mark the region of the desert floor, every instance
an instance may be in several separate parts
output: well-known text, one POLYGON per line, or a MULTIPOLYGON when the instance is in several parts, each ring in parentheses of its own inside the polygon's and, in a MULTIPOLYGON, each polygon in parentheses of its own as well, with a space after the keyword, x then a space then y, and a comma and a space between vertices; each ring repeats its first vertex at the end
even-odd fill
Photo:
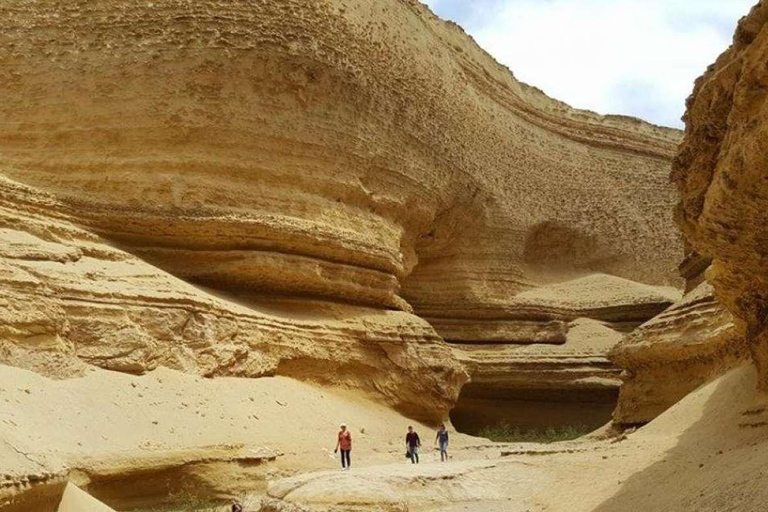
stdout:
MULTIPOLYGON (((164 369, 139 377, 98 370, 80 379, 53 381, 22 370, 2 367, 0 382, 5 397, 0 407, 6 439, 32 439, 25 448, 32 459, 60 461, 71 469, 69 479, 117 510, 155 510, 164 495, 193 495, 195 499, 237 496, 253 511, 265 496, 318 510, 532 511, 757 511, 768 497, 768 418, 764 397, 755 393, 755 371, 747 365, 730 372, 696 391, 651 423, 630 434, 614 438, 587 437, 576 441, 551 444, 499 444, 459 434, 452 435, 451 461, 443 464, 432 447, 433 430, 416 423, 424 441, 422 464, 411 466, 400 443, 409 420, 352 392, 332 392, 287 378, 247 379, 203 379, 164 369), (353 470, 341 472, 332 453, 339 421, 349 424, 354 435, 353 470)), ((73 489, 59 507, 61 512, 110 510, 73 489)))

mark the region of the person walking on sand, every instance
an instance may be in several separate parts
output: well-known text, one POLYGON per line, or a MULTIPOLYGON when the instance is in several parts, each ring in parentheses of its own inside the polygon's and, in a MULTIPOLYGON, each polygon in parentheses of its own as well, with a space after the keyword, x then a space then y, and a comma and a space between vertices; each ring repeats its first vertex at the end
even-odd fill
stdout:
POLYGON ((340 430, 337 437, 337 444, 334 453, 337 453, 340 448, 341 451, 341 458, 342 470, 348 470, 351 465, 350 455, 352 443, 351 434, 344 422, 340 426, 340 430))
POLYGON ((408 426, 408 432, 405 439, 406 445, 412 464, 419 464, 419 457, 418 452, 421 445, 419 435, 414 431, 412 426, 408 426))
POLYGON ((441 423, 439 430, 438 429, 435 441, 437 445, 438 442, 440 451, 441 461, 448 461, 448 454, 447 450, 448 446, 449 436, 444 423, 441 423))

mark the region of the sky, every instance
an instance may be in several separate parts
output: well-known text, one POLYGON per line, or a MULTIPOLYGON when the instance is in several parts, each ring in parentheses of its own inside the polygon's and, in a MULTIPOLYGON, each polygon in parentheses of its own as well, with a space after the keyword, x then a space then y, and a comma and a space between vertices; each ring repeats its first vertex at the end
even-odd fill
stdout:
POLYGON ((730 45, 737 22, 759 0, 423 0, 438 16, 458 22, 493 57, 510 68, 518 79, 541 89, 546 93, 575 107, 588 109, 604 114, 624 114, 639 117, 657 124, 681 128, 686 98, 692 90, 694 80, 730 45))

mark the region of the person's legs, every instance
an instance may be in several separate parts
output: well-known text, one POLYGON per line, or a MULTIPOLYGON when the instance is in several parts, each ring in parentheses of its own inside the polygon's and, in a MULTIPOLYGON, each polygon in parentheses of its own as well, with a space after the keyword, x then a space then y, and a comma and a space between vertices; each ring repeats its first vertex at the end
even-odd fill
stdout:
POLYGON ((351 450, 346 450, 347 465, 347 469, 350 469, 351 465, 351 450))
POLYGON ((419 462, 418 447, 414 447, 413 451, 413 455, 416 463, 418 464, 419 462))
POLYGON ((413 465, 414 464, 416 463, 415 447, 409 447, 408 450, 410 454, 410 458, 413 465))
POLYGON ((350 463, 349 458, 349 454, 350 450, 341 450, 341 467, 349 469, 349 465, 350 463))
POLYGON ((440 447, 441 461, 445 461, 448 459, 447 448, 447 443, 445 442, 440 442, 440 447))

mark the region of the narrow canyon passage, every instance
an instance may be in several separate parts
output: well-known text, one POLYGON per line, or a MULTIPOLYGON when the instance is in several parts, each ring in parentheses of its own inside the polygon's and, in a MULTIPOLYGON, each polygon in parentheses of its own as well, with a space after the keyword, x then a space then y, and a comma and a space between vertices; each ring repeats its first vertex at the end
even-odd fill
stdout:
POLYGON ((527 432, 531 435, 552 430, 584 434, 596 429, 610 422, 618 397, 618 390, 614 388, 583 390, 490 390, 481 385, 470 383, 464 386, 455 407, 450 411, 450 419, 457 431, 472 435, 487 435, 494 432, 501 434, 519 432, 524 436, 527 432))

